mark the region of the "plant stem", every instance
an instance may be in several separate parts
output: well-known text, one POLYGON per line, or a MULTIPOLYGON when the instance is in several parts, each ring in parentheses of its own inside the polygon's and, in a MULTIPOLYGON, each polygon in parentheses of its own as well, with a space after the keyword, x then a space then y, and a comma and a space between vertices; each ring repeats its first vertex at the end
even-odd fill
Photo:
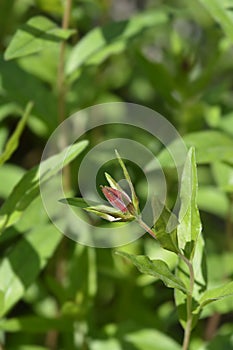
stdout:
POLYGON ((187 295, 187 320, 186 327, 184 332, 184 336, 182 348, 184 350, 188 350, 192 328, 192 317, 193 319, 192 312, 192 299, 194 284, 194 273, 193 266, 192 262, 183 255, 181 254, 179 254, 179 256, 185 263, 188 267, 189 268, 190 282, 190 287, 189 292, 187 295))
MULTIPOLYGON (((58 96, 58 123, 60 123, 64 121, 66 115, 65 108, 65 104, 67 89, 66 91, 65 80, 65 75, 64 71, 65 61, 65 56, 66 42, 64 39, 61 44, 60 49, 58 68, 57 84, 58 96)), ((69 25, 71 10, 72 4, 72 0, 66 0, 62 23, 62 28, 64 29, 68 29, 69 25)))
POLYGON ((139 225, 155 239, 157 239, 156 235, 153 231, 141 218, 142 217, 137 217, 136 219, 139 225))
MULTIPOLYGON (((65 80, 65 74, 64 70, 65 66, 65 56, 66 42, 67 41, 63 40, 60 46, 60 50, 58 66, 57 80, 58 102, 58 124, 62 123, 66 117, 66 102, 67 88, 65 80)), ((72 4, 72 0, 66 0, 65 5, 62 23, 62 29, 68 29, 69 25, 72 4)), ((69 192, 70 186, 70 170, 69 166, 65 166, 63 170, 64 178, 64 190, 69 192)), ((59 147, 63 150, 67 145, 67 134, 65 124, 63 127, 62 133, 60 137, 59 143, 59 147)))

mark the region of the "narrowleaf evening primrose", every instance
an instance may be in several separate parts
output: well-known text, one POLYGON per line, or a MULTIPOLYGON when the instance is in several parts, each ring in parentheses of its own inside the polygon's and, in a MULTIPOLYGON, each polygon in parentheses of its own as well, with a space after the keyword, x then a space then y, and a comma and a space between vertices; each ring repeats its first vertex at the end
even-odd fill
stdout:
POLYGON ((117 151, 115 151, 120 165, 123 171, 126 180, 129 186, 131 193, 130 197, 113 178, 109 174, 105 173, 106 178, 110 186, 101 186, 101 189, 105 197, 111 206, 100 205, 88 207, 84 208, 84 210, 94 213, 102 218, 111 222, 118 221, 129 221, 136 220, 141 227, 146 231, 154 238, 156 238, 156 236, 152 229, 144 223, 141 217, 139 206, 139 202, 133 185, 129 174, 122 160, 117 151))

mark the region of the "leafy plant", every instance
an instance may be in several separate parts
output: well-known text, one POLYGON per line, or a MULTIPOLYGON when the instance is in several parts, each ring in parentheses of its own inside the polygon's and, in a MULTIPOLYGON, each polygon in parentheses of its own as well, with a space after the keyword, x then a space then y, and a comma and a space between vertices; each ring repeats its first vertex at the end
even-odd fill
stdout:
MULTIPOLYGON (((194 149, 190 148, 183 170, 180 192, 181 205, 178 217, 178 223, 176 228, 171 232, 168 231, 169 219, 166 214, 170 211, 165 208, 158 221, 155 222, 152 229, 143 221, 139 209, 138 199, 135 192, 134 187, 128 172, 122 160, 116 151, 119 163, 122 168, 125 178, 129 185, 131 192, 131 198, 110 175, 105 174, 110 187, 106 186, 102 187, 102 191, 108 201, 114 208, 103 206, 96 206, 83 208, 87 211, 94 213, 103 218, 109 221, 123 220, 124 221, 136 220, 141 227, 160 243, 161 247, 175 253, 179 259, 175 274, 170 270, 166 261, 162 260, 150 260, 148 256, 142 255, 136 256, 119 250, 117 254, 125 258, 134 264, 141 273, 153 276, 161 280, 166 286, 174 289, 176 306, 178 311, 180 321, 184 329, 183 349, 187 350, 189 347, 191 332, 193 328, 196 324, 203 308, 210 303, 228 296, 233 295, 233 283, 231 282, 215 289, 207 289, 207 274, 206 269, 204 243, 201 232, 202 228, 199 213, 197 206, 197 189, 198 187, 195 154, 194 149)), ((72 198, 66 200, 73 205, 77 205, 72 198)))

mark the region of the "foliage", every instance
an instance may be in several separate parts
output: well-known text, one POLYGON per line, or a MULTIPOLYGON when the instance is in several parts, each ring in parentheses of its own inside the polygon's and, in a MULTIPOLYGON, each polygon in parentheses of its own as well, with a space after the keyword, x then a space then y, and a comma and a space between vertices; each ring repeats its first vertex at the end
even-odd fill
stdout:
MULTIPOLYGON (((1 257, 0 268, 0 342, 3 349, 44 349, 137 350, 180 349, 184 330, 193 328, 189 349, 233 349, 232 339, 233 213, 233 171, 232 58, 233 18, 231 2, 216 0, 166 1, 132 1, 130 10, 127 1, 109 2, 93 0, 86 2, 73 0, 68 27, 63 26, 68 1, 50 0, 26 1, 2 0, 0 18, 1 55, 0 60, 0 200, 1 257), (44 160, 44 182, 48 181, 65 166, 69 166, 70 180, 66 196, 70 205, 86 208, 77 187, 76 170, 85 152, 101 140, 122 137, 139 141, 155 154, 163 168, 167 183, 167 205, 151 230, 151 235, 157 235, 158 242, 147 235, 139 240, 117 249, 96 249, 82 246, 64 237, 50 221, 44 208, 39 189, 39 165, 44 147, 58 124, 72 113, 92 105, 111 101, 128 101, 144 105, 163 114, 175 127, 182 136, 189 151, 183 170, 181 188, 177 189, 177 176, 171 156, 150 134, 120 125, 101 128, 73 144, 66 159, 66 148, 44 160), (176 229, 167 233, 167 223, 178 192, 180 200, 176 229), (191 282, 192 268, 195 278, 191 282), (216 316, 219 322, 213 326, 216 316)), ((115 208, 98 208, 100 226, 102 218, 125 219, 139 218, 139 203, 146 202, 147 184, 140 170, 130 162, 124 163, 117 155, 125 177, 130 184, 134 212, 130 209, 127 217, 115 208)), ((97 185, 104 184, 104 172, 111 189, 119 190, 114 179, 120 178, 117 160, 104 166, 98 174, 97 185)), ((158 208, 161 204, 155 199, 154 208, 158 208)))

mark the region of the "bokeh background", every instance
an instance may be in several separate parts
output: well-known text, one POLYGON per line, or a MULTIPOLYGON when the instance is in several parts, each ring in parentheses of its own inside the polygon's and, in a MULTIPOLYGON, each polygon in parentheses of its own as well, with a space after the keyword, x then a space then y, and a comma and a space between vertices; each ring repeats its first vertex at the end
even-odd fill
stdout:
MULTIPOLYGON (((184 139, 187 147, 194 146, 197 154, 199 189, 198 201, 206 246, 209 286, 215 286, 230 280, 233 274, 233 96, 233 9, 231 0, 148 1, 132 0, 73 0, 69 22, 70 31, 65 45, 53 32, 44 34, 40 16, 52 21, 55 27, 61 27, 67 2, 58 0, 0 0, 0 151, 16 128, 27 102, 33 101, 34 105, 21 136, 17 149, 0 169, 0 195, 2 204, 6 201, 15 185, 26 172, 39 164, 45 144, 60 122, 75 112, 96 104, 115 101, 137 103, 159 112, 172 123, 184 139), (27 47, 20 36, 25 31, 31 35, 32 43, 27 47), (31 27, 36 17, 37 29, 31 27)), ((173 291, 154 278, 142 275, 132 266, 114 253, 114 249, 95 249, 80 245, 61 235, 49 221, 38 192, 20 211, 20 217, 5 229, 0 238, 1 259, 0 272, 0 341, 2 349, 25 350, 63 349, 100 350, 140 350, 179 349, 183 335, 174 304, 173 291), (4 295, 11 295, 9 305, 4 307, 4 295)), ((141 142, 159 158, 163 166, 168 188, 167 205, 171 208, 177 195, 177 173, 164 152, 161 143, 143 131, 135 133, 133 127, 110 126, 93 129, 82 138, 89 140, 89 145, 70 167, 64 176, 68 179, 68 193, 74 196, 80 195, 77 180, 77 166, 88 150, 105 139, 123 137, 141 142)), ((207 307, 193 333, 190 349, 233 349, 233 299, 230 297, 207 307)), ((165 253, 171 269, 176 267, 176 256, 165 252, 147 235, 139 240, 120 249, 137 254, 145 254, 154 259, 165 253)), ((147 193, 145 176, 135 164, 126 162, 141 202, 145 202, 147 193)), ((97 177, 97 186, 105 183, 104 170, 116 178, 123 178, 117 162, 103 162, 103 166, 97 177)))

